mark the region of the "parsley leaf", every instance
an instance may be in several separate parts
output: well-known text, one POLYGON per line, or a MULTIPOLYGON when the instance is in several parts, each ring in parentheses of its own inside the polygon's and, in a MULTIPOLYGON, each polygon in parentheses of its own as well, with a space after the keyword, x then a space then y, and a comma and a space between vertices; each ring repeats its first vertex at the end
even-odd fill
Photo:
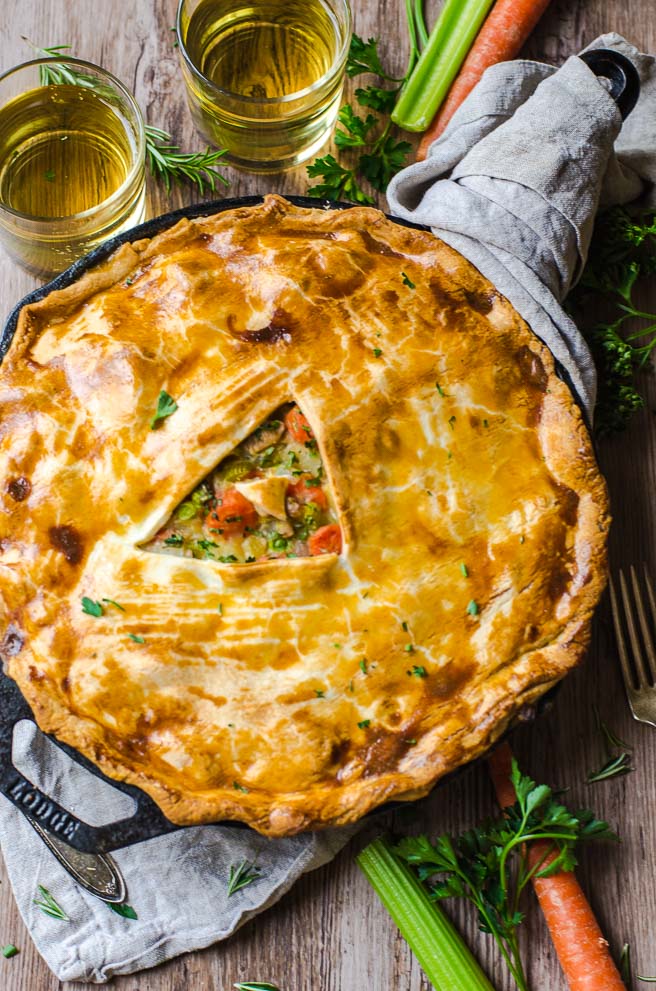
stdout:
POLYGON ((355 90, 355 96, 358 103, 362 106, 373 109, 384 115, 389 116, 395 105, 399 90, 397 89, 391 90, 372 86, 364 88, 359 88, 355 90))
POLYGON ((624 430, 635 412, 644 407, 644 399, 636 380, 636 374, 645 367, 656 344, 656 312, 645 312, 633 302, 634 292, 642 279, 656 274, 656 212, 629 214, 624 207, 615 207, 600 214, 595 224, 587 263, 578 284, 565 300, 566 309, 574 317, 589 345, 597 368, 599 379, 595 417, 595 432, 601 434, 624 430), (625 325, 628 320, 640 321, 642 326, 625 333, 625 325), (598 320, 599 311, 605 312, 605 319, 598 320))
POLYGON ((91 599, 87 597, 83 597, 81 601, 82 605, 82 612, 89 615, 97 618, 104 615, 104 610, 101 602, 91 599))
POLYGON ((388 75, 383 68, 378 52, 379 39, 369 38, 366 42, 354 33, 352 37, 346 64, 346 73, 350 78, 363 73, 372 73, 385 79, 393 80, 392 76, 388 75))
POLYGON ((150 423, 150 430, 157 429, 161 422, 173 414, 178 408, 177 402, 163 389, 159 394, 156 412, 150 423))
POLYGON ((605 823, 596 819, 591 811, 571 812, 556 800, 550 787, 538 784, 521 773, 514 760, 511 777, 518 800, 498 818, 490 819, 458 836, 441 835, 431 842, 425 835, 401 839, 395 849, 400 858, 413 867, 420 882, 425 885, 434 900, 452 897, 465 898, 476 906, 480 930, 493 935, 520 988, 527 987, 517 939, 517 929, 524 917, 520 909, 520 896, 533 875, 546 876, 561 870, 571 871, 576 863, 575 849, 578 842, 590 839, 617 839, 605 823), (542 869, 530 866, 525 847, 526 842, 539 839, 548 840, 556 853, 554 860, 542 869))
POLYGON ((310 178, 321 177, 324 181, 307 189, 309 196, 333 200, 346 199, 362 205, 372 205, 374 201, 358 184, 355 170, 345 168, 339 164, 333 155, 329 154, 317 160, 306 168, 310 178))
POLYGON ((350 104, 345 104, 338 113, 338 121, 345 126, 346 131, 337 128, 333 137, 338 148, 357 147, 366 147, 368 133, 377 124, 378 118, 369 113, 364 120, 355 114, 350 104))
POLYGON ((391 134, 385 134, 373 147, 371 153, 362 155, 359 160, 359 168, 362 174, 371 184, 376 189, 383 193, 393 176, 406 164, 407 155, 412 151, 412 145, 406 141, 397 141, 391 134))
POLYGON ((131 906, 126 903, 108 903, 110 909, 118 915, 131 920, 137 920, 138 916, 135 910, 131 906))

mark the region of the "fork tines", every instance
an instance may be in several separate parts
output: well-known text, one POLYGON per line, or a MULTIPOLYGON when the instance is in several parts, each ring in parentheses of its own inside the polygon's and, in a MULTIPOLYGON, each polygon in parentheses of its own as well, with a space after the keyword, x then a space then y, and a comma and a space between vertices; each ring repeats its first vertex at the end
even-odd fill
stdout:
POLYGON ((642 566, 642 582, 635 567, 631 564, 628 580, 621 568, 618 573, 619 597, 616 583, 610 578, 610 594, 613 619, 623 676, 630 704, 635 718, 651 722, 656 716, 656 683, 656 594, 646 564, 642 566), (654 712, 644 712, 645 704, 649 700, 654 712))

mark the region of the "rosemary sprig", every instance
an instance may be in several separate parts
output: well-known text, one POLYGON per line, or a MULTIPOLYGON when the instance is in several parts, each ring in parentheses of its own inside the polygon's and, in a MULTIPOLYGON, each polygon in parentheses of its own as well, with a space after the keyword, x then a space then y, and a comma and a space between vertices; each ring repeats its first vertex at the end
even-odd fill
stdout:
MULTIPOLYGON (((208 146, 204 152, 185 153, 181 151, 167 131, 150 125, 145 125, 146 158, 151 175, 165 184, 166 192, 170 194, 172 182, 178 184, 186 180, 195 185, 202 196, 207 187, 212 191, 216 191, 217 181, 228 187, 229 181, 215 168, 226 153, 225 149, 211 150, 208 146)), ((64 63, 40 66, 40 81, 42 85, 75 85, 102 93, 102 87, 95 77, 77 71, 64 63)), ((69 51, 71 46, 63 45, 40 48, 24 38, 40 57, 58 57, 69 51)))
POLYGON ((235 991, 279 991, 275 984, 271 984, 267 981, 239 981, 239 983, 232 985, 235 991))
POLYGON ((213 167, 226 155, 226 149, 211 150, 208 146, 204 152, 188 153, 181 152, 178 145, 174 144, 168 132, 150 125, 145 125, 146 143, 146 155, 151 174, 163 182, 168 194, 171 188, 171 180, 178 184, 185 179, 195 184, 202 195, 207 185, 214 192, 217 180, 228 187, 229 181, 213 167))
POLYGON ((52 918, 64 921, 70 921, 70 918, 45 887, 39 884, 37 887, 42 899, 33 899, 33 903, 45 914, 52 918))
POLYGON ((631 757, 627 752, 623 752, 608 760, 598 771, 589 773, 587 777, 587 783, 593 783, 602 781, 632 772, 634 769, 631 763, 631 757))
POLYGON ((233 987, 236 991, 279 991, 279 989, 274 985, 268 982, 253 982, 248 981, 244 982, 239 982, 234 984, 233 987))
POLYGON ((634 768, 631 764, 631 753, 632 747, 617 736, 602 719, 596 705, 594 711, 597 728, 603 739, 607 760, 599 770, 588 774, 587 783, 593 783, 602 781, 632 772, 634 768))
POLYGON ((238 866, 231 865, 227 889, 228 897, 247 886, 257 879, 262 876, 256 864, 244 859, 238 866))

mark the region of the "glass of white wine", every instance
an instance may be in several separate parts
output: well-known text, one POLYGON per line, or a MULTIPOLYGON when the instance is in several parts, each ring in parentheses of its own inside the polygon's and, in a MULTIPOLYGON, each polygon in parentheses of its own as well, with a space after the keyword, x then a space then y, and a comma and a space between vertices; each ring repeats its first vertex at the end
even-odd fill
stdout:
POLYGON ((59 272, 106 239, 143 220, 145 205, 145 139, 143 118, 132 96, 114 76, 93 64, 69 57, 37 59, 16 67, 0 76, 0 240, 9 254, 22 266, 42 277, 59 272))
POLYGON ((277 172, 296 165, 315 155, 328 136, 339 110, 351 33, 351 15, 348 0, 180 0, 177 21, 178 45, 191 113, 202 136, 210 143, 227 150, 226 161, 242 169, 259 172, 277 172))

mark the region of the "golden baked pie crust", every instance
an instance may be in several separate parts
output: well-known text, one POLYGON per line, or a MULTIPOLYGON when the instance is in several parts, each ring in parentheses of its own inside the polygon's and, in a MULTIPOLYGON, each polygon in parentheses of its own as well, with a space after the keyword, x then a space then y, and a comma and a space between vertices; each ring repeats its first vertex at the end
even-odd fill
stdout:
POLYGON ((555 372, 552 357, 506 300, 467 261, 431 234, 395 225, 374 209, 306 210, 271 195, 261 204, 179 224, 150 240, 127 244, 74 284, 24 308, 0 375, 0 456, 3 476, 0 552, 5 669, 19 684, 41 728, 78 749, 110 776, 139 785, 179 825, 238 818, 273 836, 355 821, 382 801, 424 796, 440 777, 487 750, 515 718, 576 664, 588 643, 591 616, 604 584, 608 516, 606 492, 578 406, 555 372), (230 565, 152 553, 141 549, 195 484, 279 406, 289 400, 299 404, 316 434, 344 538, 342 555, 230 565), (154 431, 149 428, 161 389, 175 398, 179 408, 154 431), (109 599, 100 618, 82 612, 81 598, 109 599))

